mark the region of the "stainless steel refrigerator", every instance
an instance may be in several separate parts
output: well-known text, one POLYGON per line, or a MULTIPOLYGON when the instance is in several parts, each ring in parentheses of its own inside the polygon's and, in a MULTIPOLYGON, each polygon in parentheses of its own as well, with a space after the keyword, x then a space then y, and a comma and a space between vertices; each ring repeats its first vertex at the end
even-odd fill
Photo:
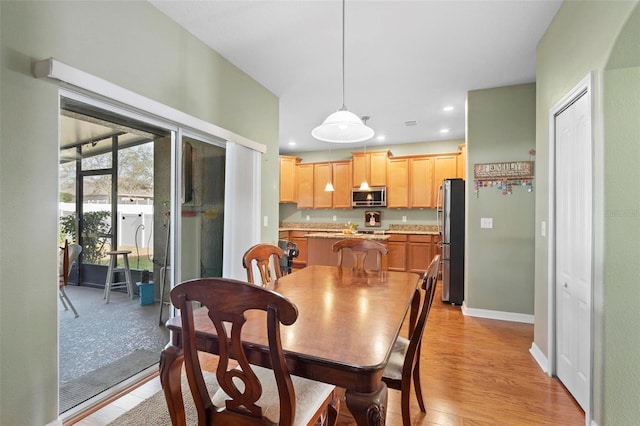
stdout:
POLYGON ((464 179, 454 178, 456 179, 445 179, 440 187, 439 202, 437 207, 439 231, 442 237, 441 248, 442 274, 442 300, 454 304, 461 305, 464 299, 464 255, 465 233, 465 212, 464 179))

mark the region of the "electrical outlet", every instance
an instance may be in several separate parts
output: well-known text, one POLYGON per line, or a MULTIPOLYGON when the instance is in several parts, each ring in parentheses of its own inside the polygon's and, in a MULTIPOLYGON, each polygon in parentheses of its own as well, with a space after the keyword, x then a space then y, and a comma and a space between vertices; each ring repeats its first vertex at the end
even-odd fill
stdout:
POLYGON ((402 222, 407 222, 407 216, 402 216, 402 222))
POLYGON ((310 215, 306 215, 306 221, 310 221, 310 215))
POLYGON ((485 229, 489 229, 493 228, 493 218, 481 218, 480 224, 481 228, 485 229))
POLYGON ((332 218, 334 222, 337 221, 337 216, 335 215, 334 214, 332 218))
POLYGON ((541 224, 541 236, 544 237, 546 236, 546 221, 542 221, 541 224))

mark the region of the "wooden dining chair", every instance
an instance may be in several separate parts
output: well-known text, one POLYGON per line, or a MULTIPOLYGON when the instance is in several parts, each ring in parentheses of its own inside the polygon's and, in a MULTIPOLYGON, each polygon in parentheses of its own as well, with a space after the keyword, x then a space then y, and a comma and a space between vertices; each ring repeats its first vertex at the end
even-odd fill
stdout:
POLYGON ((272 281, 272 277, 270 263, 272 260, 276 279, 281 277, 282 273, 279 262, 284 256, 283 250, 277 246, 266 244, 257 244, 247 250, 243 257, 243 266, 247 272, 247 281, 255 285, 253 270, 253 264, 255 263, 259 271, 261 282, 263 286, 268 284, 272 281))
POLYGON ((344 255, 345 249, 351 251, 353 258, 353 264, 352 269, 356 271, 363 272, 365 271, 365 260, 370 251, 375 252, 376 258, 376 271, 381 270, 381 256, 388 253, 387 247, 383 244, 373 240, 362 238, 347 238, 338 241, 332 245, 332 251, 338 253, 338 267, 342 267, 345 256, 344 255))
POLYGON ((421 287, 424 291, 424 296, 417 288, 414 300, 409 325, 409 338, 398 336, 388 363, 384 371, 382 380, 391 388, 401 391, 401 411, 404 426, 410 426, 409 400, 412 376, 416 396, 421 411, 426 413, 426 409, 422 393, 420 378, 420 355, 421 343, 429 313, 434 299, 440 262, 440 255, 435 255, 422 279, 421 287), (422 301, 421 307, 418 312, 420 301, 422 301))
POLYGON ((68 310, 69 306, 73 312, 75 317, 79 317, 78 313, 68 296, 64 288, 68 285, 69 276, 73 263, 77 260, 82 250, 81 246, 77 244, 69 244, 66 239, 64 246, 60 248, 59 259, 59 272, 58 283, 59 297, 65 310, 68 310))
MULTIPOLYGON (((232 279, 218 278, 202 278, 181 283, 171 290, 171 301, 180 311, 182 326, 182 355, 186 374, 197 412, 199 425, 311 425, 320 419, 334 425, 337 418, 338 399, 334 394, 336 386, 290 375, 283 353, 279 324, 292 325, 299 315, 296 306, 280 294, 252 284, 232 279), (219 390, 209 396, 202 372, 197 352, 192 302, 198 302, 208 309, 208 316, 214 325, 219 338, 219 359, 216 374, 219 390), (263 311, 267 314, 261 317, 266 323, 269 350, 265 355, 270 361, 271 369, 259 367, 249 363, 242 342, 242 331, 248 311, 263 311), (232 369, 230 362, 232 356, 239 366, 232 369)), ((181 363, 176 363, 169 372, 161 377, 168 405, 176 410, 172 414, 172 425, 184 425, 184 407, 181 393, 178 386, 181 380, 181 363), (169 388, 164 385, 169 380, 169 388), (168 389, 175 391, 172 395, 168 389)))

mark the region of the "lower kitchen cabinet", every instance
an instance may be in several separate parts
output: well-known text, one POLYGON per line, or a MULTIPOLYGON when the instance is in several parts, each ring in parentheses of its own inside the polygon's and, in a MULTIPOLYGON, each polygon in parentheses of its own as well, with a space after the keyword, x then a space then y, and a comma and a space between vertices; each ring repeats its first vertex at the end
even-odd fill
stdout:
POLYGON ((409 272, 424 273, 433 257, 434 254, 433 235, 409 235, 407 245, 407 271, 409 272))
POLYGON ((407 265, 407 234, 392 234, 387 242, 388 248, 388 270, 393 271, 406 271, 407 265))
POLYGON ((289 231, 289 240, 297 245, 298 251, 298 258, 293 258, 292 265, 292 269, 293 271, 304 268, 307 262, 307 240, 306 235, 310 232, 306 231, 289 231))

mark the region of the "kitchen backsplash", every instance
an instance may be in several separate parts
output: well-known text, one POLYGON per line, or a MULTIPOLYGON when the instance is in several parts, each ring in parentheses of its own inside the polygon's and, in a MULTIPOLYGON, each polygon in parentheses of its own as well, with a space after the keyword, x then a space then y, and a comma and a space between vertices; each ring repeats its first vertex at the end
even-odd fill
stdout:
MULTIPOLYGON (((280 222, 280 229, 284 229, 288 230, 295 229, 330 230, 341 230, 345 227, 343 223, 310 222, 280 222)), ((394 231, 421 232, 437 232, 438 228, 436 224, 427 224, 423 225, 413 224, 392 224, 387 228, 380 228, 385 230, 394 231)))

